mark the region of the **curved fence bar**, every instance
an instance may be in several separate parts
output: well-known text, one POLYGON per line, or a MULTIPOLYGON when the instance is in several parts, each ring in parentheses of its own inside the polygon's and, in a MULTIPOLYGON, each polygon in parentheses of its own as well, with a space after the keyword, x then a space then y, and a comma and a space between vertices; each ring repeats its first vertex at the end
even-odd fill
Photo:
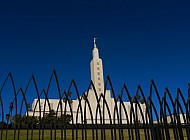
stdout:
POLYGON ((11 72, 6 78, 0 86, 0 140, 10 140, 14 139, 19 140, 47 140, 45 139, 55 140, 111 140, 163 140, 178 139, 183 140, 190 139, 190 87, 190 83, 185 94, 178 87, 176 93, 171 93, 167 87, 165 89, 163 94, 159 93, 157 88, 155 82, 151 79, 149 93, 145 93, 140 85, 138 85, 135 94, 131 94, 125 83, 123 86, 120 93, 116 93, 109 76, 106 79, 104 91, 100 92, 98 88, 96 90, 92 80, 85 92, 80 92, 77 87, 77 84, 73 79, 70 84, 68 90, 61 91, 61 86, 56 71, 54 70, 49 80, 47 88, 44 88, 40 91, 34 76, 32 76, 27 83, 26 87, 22 87, 16 88, 11 72))

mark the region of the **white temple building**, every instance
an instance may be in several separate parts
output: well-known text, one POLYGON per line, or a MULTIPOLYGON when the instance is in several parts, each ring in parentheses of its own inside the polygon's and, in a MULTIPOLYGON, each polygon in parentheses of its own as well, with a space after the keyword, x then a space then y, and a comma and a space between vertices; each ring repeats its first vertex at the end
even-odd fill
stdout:
MULTIPOLYGON (((109 90, 105 90, 104 92, 104 85, 103 66, 101 58, 100 60, 98 49, 96 43, 96 39, 94 39, 94 47, 92 51, 92 59, 90 65, 91 75, 91 79, 93 83, 97 93, 99 101, 97 100, 96 94, 92 88, 85 92, 86 97, 84 98, 83 99, 81 95, 81 102, 79 102, 79 99, 73 100, 72 101, 69 106, 69 102, 62 102, 62 113, 70 114, 71 116, 71 112, 70 109, 72 109, 72 120, 74 124, 81 124, 85 123, 90 124, 102 124, 119 123, 126 124, 131 121, 134 123, 134 120, 138 120, 139 123, 143 123, 142 115, 143 116, 145 116, 146 112, 146 108, 144 104, 140 104, 143 115, 140 113, 140 109, 137 108, 135 118, 131 112, 131 107, 132 105, 135 109, 135 104, 131 105, 131 103, 129 102, 123 102, 124 106, 124 107, 119 104, 121 103, 113 100, 115 99, 111 97, 111 91, 109 90), (104 98, 100 98, 101 94, 105 97, 105 100, 102 99, 104 98), (116 112, 116 107, 118 111, 118 113, 116 113, 116 112), (90 110, 88 104, 88 102, 90 105, 90 110), (104 102, 106 99, 106 103, 104 102), (99 107, 98 105, 98 101, 99 103, 99 107), (110 114, 108 112, 109 110, 110 114), (81 104, 80 106, 78 105, 81 104), (128 117, 128 122, 127 120, 128 117)), ((50 109, 57 111, 58 106, 61 100, 57 99, 49 99, 49 103, 50 107, 48 105, 46 100, 41 98, 39 102, 38 99, 34 99, 33 103, 32 104, 32 109, 28 113, 29 116, 35 116, 39 117, 39 116, 43 117, 44 111, 44 109, 46 113, 50 111, 50 109), (44 106, 44 105, 46 101, 46 106, 44 106)), ((61 115, 60 106, 57 113, 58 117, 59 116, 61 115)))

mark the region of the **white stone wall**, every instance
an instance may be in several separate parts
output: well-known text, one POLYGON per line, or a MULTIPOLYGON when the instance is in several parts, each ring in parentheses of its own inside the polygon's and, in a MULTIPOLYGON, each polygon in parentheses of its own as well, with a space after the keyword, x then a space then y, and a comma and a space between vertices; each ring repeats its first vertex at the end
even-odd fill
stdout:
MULTIPOLYGON (((79 99, 73 100, 71 107, 72 109, 73 119, 73 123, 76 124, 80 124, 85 123, 90 124, 94 123, 103 124, 103 123, 107 124, 114 123, 114 119, 116 124, 120 123, 124 124, 131 123, 129 122, 134 123, 134 120, 136 120, 136 115, 131 114, 131 106, 130 102, 124 102, 124 106, 123 108, 122 104, 120 108, 120 104, 122 103, 118 102, 116 103, 118 111, 118 115, 115 109, 115 102, 113 98, 111 98, 110 92, 108 89, 105 94, 105 98, 107 103, 107 107, 105 103, 103 104, 103 100, 100 101, 100 105, 101 113, 99 111, 99 109, 97 113, 98 103, 95 94, 93 90, 89 90, 89 92, 87 98, 89 102, 90 106, 89 108, 88 103, 83 99, 81 101, 81 108, 79 105, 79 99), (100 114, 101 114, 102 119, 102 123, 100 120, 100 114), (105 108, 103 113, 103 105, 104 105, 105 108), (90 113, 90 108, 91 108, 92 116, 90 113), (108 111, 108 109, 110 112, 110 117, 108 111), (125 113, 124 108, 125 107, 126 111, 125 113), (127 122, 127 116, 129 120, 127 122), (115 112, 115 118, 114 115, 114 110, 115 112), (85 110, 86 109, 86 114, 85 114, 85 110), (86 120, 83 119, 86 117, 86 120), (86 108, 85 107, 85 103, 86 104, 86 108), (103 121, 103 117, 104 115, 104 119, 103 121), (83 122, 81 121, 84 120, 83 122)), ((40 103, 41 107, 41 116, 42 118, 44 114, 44 110, 45 108, 45 113, 49 113, 49 107, 47 102, 46 100, 46 105, 44 108, 45 100, 46 99, 41 99, 39 103, 36 98, 32 105, 32 110, 34 111, 29 111, 29 116, 40 116, 39 104, 40 103), (35 107, 36 104, 36 109, 35 107)), ((49 99, 50 107, 55 111, 56 111, 59 104, 59 100, 55 99, 49 99)), ((140 112, 139 107, 134 104, 133 103, 133 107, 135 111, 135 106, 137 107, 135 112, 137 112, 137 118, 140 123, 143 123, 142 119, 142 115, 140 112)), ((71 114, 69 105, 67 102, 66 107, 66 114, 71 114)), ((145 109, 146 109, 144 104, 140 104, 143 114, 144 117, 145 115, 145 109)), ((62 102, 62 106, 63 112, 64 114, 65 108, 65 104, 66 103, 62 102)), ((58 112, 57 112, 59 117, 61 114, 61 110, 59 106, 58 112)))
MULTIPOLYGON (((179 114, 179 116, 181 124, 185 123, 186 120, 186 124, 187 123, 186 118, 186 114, 184 114, 185 117, 185 121, 184 119, 182 114, 179 114)), ((171 117, 169 116, 167 116, 167 122, 170 123, 171 123, 173 118, 174 123, 177 123, 177 119, 176 117, 174 121, 174 115, 172 115, 172 118, 172 119, 171 120, 171 117)))
MULTIPOLYGON (((49 99, 48 101, 44 99, 39 99, 41 100, 35 99, 34 100, 32 104, 32 111, 29 111, 29 116, 35 116, 39 117, 40 115, 41 112, 41 115, 42 118, 45 113, 49 113, 51 111, 49 110, 54 110, 57 114, 57 116, 60 116, 61 114, 61 105, 59 104, 60 100, 58 99, 49 99), (48 103, 49 101, 49 105, 48 103), (40 110, 41 107, 41 111, 40 110)), ((66 114, 70 114, 70 108, 68 103, 67 101, 66 110, 66 114)), ((64 114, 65 106, 66 103, 62 101, 62 111, 64 114)))

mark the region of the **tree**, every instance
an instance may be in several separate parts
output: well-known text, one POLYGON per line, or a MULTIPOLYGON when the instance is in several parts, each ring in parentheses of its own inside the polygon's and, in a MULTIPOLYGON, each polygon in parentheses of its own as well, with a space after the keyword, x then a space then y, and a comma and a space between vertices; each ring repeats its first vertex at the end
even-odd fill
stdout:
POLYGON ((21 124, 23 120, 21 114, 15 114, 17 115, 13 116, 12 121, 13 119, 12 123, 15 124, 21 124))
POLYGON ((70 124, 70 123, 72 119, 71 115, 69 114, 65 114, 67 115, 61 115, 58 119, 57 124, 61 125, 64 124, 65 125, 66 124, 70 124))
POLYGON ((67 100, 65 97, 63 100, 64 103, 68 101, 67 100))
POLYGON ((33 116, 26 116, 26 115, 22 117, 22 124, 26 124, 31 125, 33 124, 34 125, 39 123, 39 119, 37 117, 33 116))
POLYGON ((7 123, 3 121, 1 122, 0 123, 0 128, 4 128, 7 124, 7 123))
POLYGON ((29 111, 31 107, 29 103, 27 103, 27 108, 29 111))
POLYGON ((7 122, 8 122, 10 118, 10 114, 6 114, 6 116, 7 122))
MULTIPOLYGON (((56 116, 56 112, 54 110, 50 110, 50 112, 46 114, 41 118, 33 116, 25 116, 27 115, 22 116, 21 114, 17 114, 12 117, 11 118, 10 114, 6 114, 6 118, 8 122, 10 119, 10 124, 17 127, 19 126, 22 127, 23 125, 34 126, 37 124, 52 125, 50 124, 63 125, 70 124, 70 122, 72 119, 71 115, 69 114, 62 115, 60 116, 56 116)), ((1 123, 0 126, 2 126, 1 123)))
POLYGON ((72 92, 70 92, 66 94, 68 95, 66 96, 71 97, 72 96, 72 92))
POLYGON ((144 104, 145 102, 144 98, 143 100, 142 98, 140 101, 141 104, 144 104))
POLYGON ((10 114, 12 117, 12 111, 14 108, 14 103, 12 101, 9 106, 9 107, 11 114, 10 114))

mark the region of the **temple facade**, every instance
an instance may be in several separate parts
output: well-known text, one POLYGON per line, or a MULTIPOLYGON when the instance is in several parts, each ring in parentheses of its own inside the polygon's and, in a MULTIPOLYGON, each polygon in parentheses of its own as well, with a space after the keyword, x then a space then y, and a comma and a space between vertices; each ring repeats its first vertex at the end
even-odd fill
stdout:
POLYGON ((96 37, 94 40, 94 46, 92 52, 92 59, 90 65, 91 75, 91 79, 93 83, 94 87, 93 85, 91 88, 78 98, 74 100, 70 101, 65 101, 57 99, 48 99, 48 103, 46 99, 34 99, 33 103, 32 104, 32 109, 28 113, 29 116, 43 117, 44 115, 45 114, 50 112, 50 110, 54 110, 56 112, 57 116, 61 116, 61 114, 68 114, 72 116, 72 122, 70 123, 77 124, 110 124, 117 123, 115 124, 121 123, 123 124, 134 123, 135 120, 139 122, 139 123, 143 123, 142 115, 143 116, 145 116, 146 112, 146 106, 143 104, 139 104, 141 109, 139 109, 139 106, 135 105, 135 103, 131 104, 130 102, 122 102, 122 104, 112 98, 110 90, 105 90, 104 87, 103 64, 101 58, 99 57, 99 53, 96 42, 96 37), (135 114, 132 114, 131 108, 132 109, 133 107, 135 114))

